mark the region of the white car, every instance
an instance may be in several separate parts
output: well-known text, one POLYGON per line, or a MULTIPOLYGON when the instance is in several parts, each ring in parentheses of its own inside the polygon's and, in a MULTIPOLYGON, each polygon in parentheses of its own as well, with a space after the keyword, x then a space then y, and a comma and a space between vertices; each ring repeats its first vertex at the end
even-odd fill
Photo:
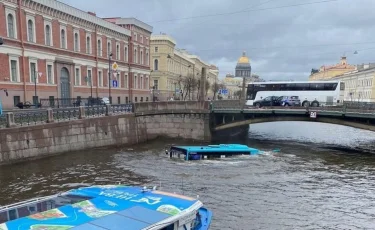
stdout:
POLYGON ((101 103, 106 104, 104 105, 110 104, 110 101, 108 97, 104 97, 101 99, 101 103))

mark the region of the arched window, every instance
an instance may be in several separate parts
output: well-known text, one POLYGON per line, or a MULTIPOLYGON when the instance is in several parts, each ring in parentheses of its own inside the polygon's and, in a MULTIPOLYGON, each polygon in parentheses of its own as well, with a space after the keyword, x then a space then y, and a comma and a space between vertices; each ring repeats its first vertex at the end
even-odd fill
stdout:
POLYGON ((51 33, 50 26, 48 25, 46 25, 45 30, 46 44, 46 45, 50 46, 51 44, 51 33))
POLYGON ((143 61, 143 51, 141 51, 140 54, 140 64, 144 64, 143 61))
POLYGON ((34 42, 34 29, 33 22, 32 20, 28 20, 28 41, 30 42, 34 42))
POLYGON ((124 49, 125 61, 128 61, 128 49, 126 46, 124 49))
POLYGON ((91 41, 90 37, 87 37, 86 40, 86 53, 89 54, 91 53, 91 41))
POLYGON ((158 59, 155 59, 154 62, 154 70, 156 70, 157 72, 158 68, 158 59))
POLYGON ((149 65, 149 53, 146 53, 146 65, 149 65))
POLYGON ((8 37, 13 38, 15 38, 14 27, 14 18, 12 14, 8 14, 7 18, 8 22, 8 37))
POLYGON ((97 53, 100 55, 98 56, 102 56, 102 47, 101 40, 98 40, 97 47, 97 53))
POLYGON ((74 36, 74 49, 75 51, 79 51, 79 38, 78 33, 75 33, 74 36))
POLYGON ((63 28, 61 31, 61 48, 66 49, 66 40, 65 31, 63 28))
POLYGON ((107 46, 108 58, 112 52, 111 43, 109 42, 108 41, 107 46))
POLYGON ((137 49, 135 49, 134 54, 134 63, 137 63, 137 49))
POLYGON ((116 57, 119 61, 120 59, 120 49, 119 45, 116 45, 116 57))

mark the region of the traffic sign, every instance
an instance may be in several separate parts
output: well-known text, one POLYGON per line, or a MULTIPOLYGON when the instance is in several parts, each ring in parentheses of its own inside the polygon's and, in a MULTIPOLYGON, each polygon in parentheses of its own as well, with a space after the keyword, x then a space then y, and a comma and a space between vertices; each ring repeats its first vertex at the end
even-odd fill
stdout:
POLYGON ((112 80, 112 86, 115 88, 119 87, 118 86, 118 81, 116 80, 112 80))
POLYGON ((117 70, 118 66, 118 65, 115 61, 112 65, 112 69, 115 70, 117 70))
POLYGON ((310 118, 317 118, 317 112, 313 111, 311 111, 310 114, 310 118))
POLYGON ((223 89, 222 92, 222 94, 226 95, 227 93, 228 95, 228 89, 223 89))
POLYGON ((42 75, 42 72, 38 72, 39 77, 43 76, 42 75))

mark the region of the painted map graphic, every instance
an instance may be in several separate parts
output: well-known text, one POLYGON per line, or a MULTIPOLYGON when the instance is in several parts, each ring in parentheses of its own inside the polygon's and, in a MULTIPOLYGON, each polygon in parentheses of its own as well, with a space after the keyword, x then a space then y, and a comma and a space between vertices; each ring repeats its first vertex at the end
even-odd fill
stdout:
POLYGON ((30 229, 33 230, 66 230, 74 227, 75 226, 63 225, 43 225, 39 224, 37 225, 32 225, 30 229))
POLYGON ((28 216, 28 218, 39 220, 45 220, 59 218, 65 218, 67 217, 64 213, 57 209, 53 209, 40 213, 38 213, 28 216))
POLYGON ((158 207, 157 210, 158 211, 168 214, 173 215, 175 215, 181 212, 178 208, 172 205, 162 205, 158 207))
POLYGON ((1 224, 0 225, 0 230, 8 230, 7 225, 6 227, 5 223, 1 224))
POLYGON ((86 200, 72 205, 73 207, 81 209, 80 210, 80 212, 82 212, 86 214, 88 216, 92 218, 99 218, 116 212, 117 211, 112 211, 102 210, 98 209, 94 204, 93 205, 90 201, 86 200))

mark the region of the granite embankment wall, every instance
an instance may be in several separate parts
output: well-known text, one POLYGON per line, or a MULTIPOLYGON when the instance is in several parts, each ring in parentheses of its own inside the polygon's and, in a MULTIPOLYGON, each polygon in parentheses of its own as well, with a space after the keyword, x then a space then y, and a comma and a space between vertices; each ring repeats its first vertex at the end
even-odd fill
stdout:
POLYGON ((39 125, 23 127, 15 127, 4 129, 0 129, 0 164, 5 164, 24 160, 67 152, 83 150, 98 147, 111 146, 130 145, 145 142, 160 136, 177 137, 201 140, 210 140, 209 121, 209 116, 206 103, 195 104, 187 102, 175 102, 156 106, 151 103, 143 103, 140 105, 135 105, 135 112, 131 114, 112 115, 93 118, 84 118, 71 121, 47 123, 39 125))

